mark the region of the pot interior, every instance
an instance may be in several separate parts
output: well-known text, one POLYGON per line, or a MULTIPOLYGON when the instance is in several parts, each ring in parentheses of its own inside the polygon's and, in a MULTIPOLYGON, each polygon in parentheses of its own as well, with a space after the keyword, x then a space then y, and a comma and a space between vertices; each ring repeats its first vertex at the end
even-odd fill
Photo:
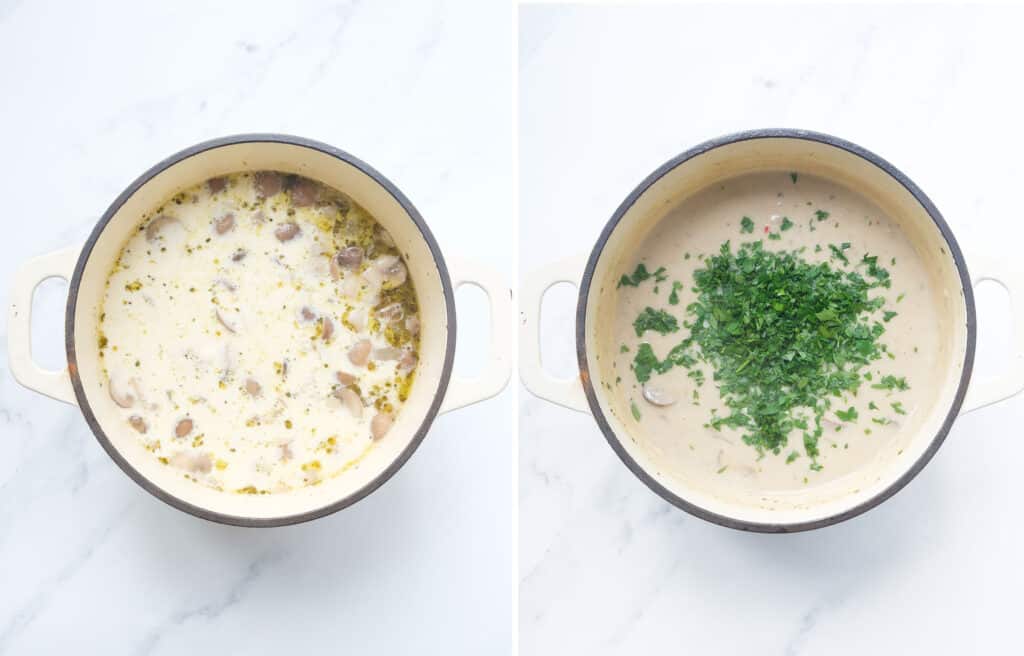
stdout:
MULTIPOLYGON (((973 359, 972 297, 964 295, 965 272, 957 265, 958 247, 946 237, 923 203, 893 174, 840 143, 792 136, 765 136, 734 141, 703 150, 654 174, 623 204, 621 218, 607 229, 591 261, 593 276, 584 284, 585 313, 582 325, 586 367, 592 389, 587 391, 600 423, 621 457, 653 489, 678 505, 695 510, 713 520, 742 527, 775 530, 837 520, 893 492, 926 462, 942 439, 958 409, 967 382, 964 370, 973 359), (684 202, 709 189, 723 189, 740 177, 759 172, 778 172, 781 179, 793 171, 841 185, 878 207, 906 238, 921 267, 923 280, 914 281, 936 308, 937 348, 923 357, 929 372, 914 384, 927 386, 926 399, 904 422, 894 438, 850 471, 819 483, 811 479, 787 488, 737 481, 711 470, 706 477, 693 473, 693 448, 685 449, 686 442, 715 439, 702 419, 671 427, 673 439, 654 438, 657 429, 644 430, 644 422, 634 419, 630 393, 619 393, 621 379, 634 377, 633 371, 624 371, 620 348, 621 325, 607 318, 623 314, 617 281, 638 264, 642 244, 666 221, 686 221, 685 212, 673 212, 684 202)), ((855 428, 847 427, 846 440, 866 439, 869 417, 855 428)), ((767 458, 784 458, 794 445, 788 445, 780 457, 767 453, 767 458)), ((735 229, 734 246, 742 240, 741 232, 735 229)), ((684 319, 683 304, 675 314, 684 319)), ((662 262, 648 262, 652 270, 662 262)), ((706 386, 716 385, 709 377, 706 386)))
POLYGON ((268 524, 283 520, 294 521, 351 503, 386 480, 416 448, 433 418, 446 389, 454 345, 450 283, 439 251, 407 200, 368 167, 317 144, 269 140, 230 140, 203 145, 154 167, 115 202, 89 240, 72 287, 73 331, 68 338, 69 361, 77 366, 79 400, 88 421, 104 447, 133 478, 167 501, 216 520, 245 524, 268 524), (105 281, 124 243, 140 222, 142 216, 176 193, 212 177, 240 171, 273 170, 302 175, 343 191, 366 209, 391 234, 405 259, 418 296, 421 322, 420 363, 409 396, 389 433, 349 470, 319 484, 282 493, 251 495, 213 490, 184 478, 180 471, 164 465, 144 449, 122 420, 107 390, 98 347, 98 321, 105 281))

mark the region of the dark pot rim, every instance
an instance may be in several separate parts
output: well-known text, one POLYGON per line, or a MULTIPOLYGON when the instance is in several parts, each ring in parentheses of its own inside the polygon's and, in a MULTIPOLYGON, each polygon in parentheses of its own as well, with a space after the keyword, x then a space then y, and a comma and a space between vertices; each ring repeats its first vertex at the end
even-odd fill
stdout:
POLYGON ((82 249, 70 281, 65 320, 65 345, 71 382, 80 409, 100 445, 128 476, 149 493, 173 507, 200 518, 218 523, 246 527, 269 527, 296 524, 326 516, 353 504, 370 494, 390 479, 409 459, 423 440, 438 412, 447 390, 453 366, 456 334, 456 322, 454 296, 450 276, 440 249, 421 215, 405 195, 389 180, 371 166, 349 153, 320 142, 292 135, 268 133, 234 135, 205 141, 174 154, 150 168, 127 187, 114 201, 99 220, 82 249), (85 266, 99 237, 111 219, 131 196, 158 174, 191 157, 210 150, 245 143, 277 143, 298 146, 329 155, 360 170, 383 188, 398 202, 414 223, 428 247, 438 271, 447 313, 446 349, 442 370, 433 399, 422 422, 407 446, 386 468, 365 485, 347 496, 310 511, 277 517, 257 518, 216 512, 188 502, 164 490, 130 464, 113 445, 95 417, 78 373, 76 349, 75 323, 78 295, 85 266))
POLYGON ((725 527, 746 531, 769 533, 786 533, 810 530, 832 525, 860 515, 891 497, 909 483, 931 459, 941 446, 958 414, 967 390, 973 366, 976 343, 976 312, 972 286, 964 258, 951 230, 939 211, 923 191, 898 169, 876 154, 848 141, 827 134, 797 129, 773 128, 752 130, 726 135, 706 141, 667 161, 641 182, 618 207, 603 229, 588 259, 580 284, 576 318, 576 332, 577 358, 585 395, 594 418, 611 447, 627 467, 653 491, 667 501, 694 516, 725 527), (845 511, 820 519, 789 523, 759 522, 740 520, 704 509, 678 496, 658 481, 635 461, 624 448, 603 413, 591 378, 587 356, 586 333, 586 315, 589 296, 597 263, 610 236, 626 213, 643 193, 671 170, 692 159, 717 148, 743 141, 774 138, 797 139, 816 142, 844 150, 876 166, 902 185, 928 213, 946 242, 959 274, 966 311, 967 342, 963 368, 956 394, 940 428, 923 454, 895 481, 872 497, 845 511))

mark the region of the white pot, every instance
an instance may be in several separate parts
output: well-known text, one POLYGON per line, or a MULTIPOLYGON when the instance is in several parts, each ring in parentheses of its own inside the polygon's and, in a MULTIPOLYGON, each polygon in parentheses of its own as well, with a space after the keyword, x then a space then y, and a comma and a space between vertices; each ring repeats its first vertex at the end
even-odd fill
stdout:
POLYGON ((12 374, 22 385, 61 401, 77 405, 103 448, 130 477, 161 500, 197 516, 224 523, 249 526, 287 525, 324 516, 360 500, 385 482, 406 462, 426 435, 435 415, 492 397, 504 388, 510 375, 514 309, 509 287, 487 266, 460 260, 446 261, 420 214, 403 194, 378 172, 349 154, 318 142, 284 135, 242 135, 205 142, 174 155, 145 172, 116 199, 97 224, 84 246, 77 245, 28 261, 16 274, 9 316, 9 355, 12 374), (158 462, 126 429, 110 396, 103 390, 98 344, 98 319, 106 278, 123 244, 145 213, 175 193, 212 177, 243 170, 277 170, 302 175, 344 191, 373 215, 388 230, 403 253, 418 294, 421 323, 420 361, 411 393, 388 434, 356 468, 323 483, 284 494, 260 496, 223 493, 189 482, 158 462), (463 284, 477 285, 491 297, 491 359, 478 380, 451 379, 456 339, 454 289, 463 284), (33 289, 49 276, 69 280, 65 338, 68 368, 61 371, 46 371, 32 361, 30 351, 30 314, 33 289))
POLYGON ((822 527, 856 516, 890 497, 910 481, 937 452, 957 415, 1018 394, 1024 386, 1024 321, 1019 313, 1024 274, 1008 262, 971 256, 972 275, 946 222, 925 194, 902 173, 877 156, 853 144, 831 136, 796 130, 760 130, 721 137, 700 145, 672 159, 649 176, 622 203, 603 230, 589 257, 570 258, 529 275, 522 296, 520 370, 523 382, 533 394, 577 411, 591 412, 610 445, 629 469, 662 498, 699 517, 731 528, 767 532, 788 532, 822 527), (933 357, 937 400, 899 458, 878 458, 844 479, 844 488, 816 489, 773 495, 757 490, 725 496, 681 479, 680 463, 646 448, 641 429, 622 420, 621 400, 608 393, 612 380, 599 362, 611 362, 616 346, 606 315, 615 309, 616 279, 635 259, 636 247, 673 206, 705 187, 736 175, 763 170, 804 171, 836 181, 867 196, 886 211, 913 243, 941 288, 948 291, 942 311, 941 348, 933 357), (982 280, 995 280, 1008 289, 1016 313, 1013 346, 1007 373, 997 379, 971 381, 976 335, 976 315, 972 287, 982 280), (539 353, 539 315, 542 296, 551 285, 566 281, 579 287, 575 332, 580 379, 556 380, 542 370, 539 353))

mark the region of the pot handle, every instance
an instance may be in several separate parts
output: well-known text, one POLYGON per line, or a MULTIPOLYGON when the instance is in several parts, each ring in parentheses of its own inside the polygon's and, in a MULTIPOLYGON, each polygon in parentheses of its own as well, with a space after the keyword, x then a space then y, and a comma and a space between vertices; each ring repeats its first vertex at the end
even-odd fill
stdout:
POLYGON ((560 379, 550 376, 543 368, 540 349, 540 321, 542 301, 547 290, 554 285, 563 282, 570 283, 578 288, 586 258, 578 255, 555 262, 531 273, 525 278, 520 321, 520 376, 525 387, 536 396, 570 409, 587 413, 589 409, 582 385, 578 378, 560 379))
POLYGON ((8 346, 9 364, 12 375, 21 385, 55 399, 71 404, 77 404, 67 369, 57 370, 48 370, 41 367, 32 359, 31 346, 31 317, 33 294, 37 286, 46 279, 56 277, 70 281, 82 246, 76 245, 31 259, 16 271, 12 288, 8 324, 8 346))
POLYGON ((999 376, 980 379, 974 377, 971 381, 961 409, 962 414, 987 406, 1016 395, 1024 389, 1024 270, 1005 259, 1000 259, 972 254, 968 260, 972 267, 972 285, 976 287, 982 281, 993 281, 1003 286, 1008 293, 1011 306, 1012 334, 1011 339, 1012 347, 1006 372, 999 376))
POLYGON ((505 388, 510 378, 513 364, 513 340, 514 304, 511 288, 502 280, 502 276, 494 269, 481 263, 469 260, 448 258, 447 263, 452 276, 453 291, 465 284, 474 285, 486 293, 489 298, 491 318, 490 361, 481 375, 472 379, 452 377, 439 412, 444 413, 494 397, 505 388))

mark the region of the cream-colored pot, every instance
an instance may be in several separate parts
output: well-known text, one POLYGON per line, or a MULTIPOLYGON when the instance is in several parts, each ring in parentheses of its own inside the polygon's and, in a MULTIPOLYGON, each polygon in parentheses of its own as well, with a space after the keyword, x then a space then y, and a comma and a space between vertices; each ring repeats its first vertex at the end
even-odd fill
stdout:
POLYGON ((510 291, 497 274, 484 265, 461 260, 446 260, 418 211, 399 190, 375 170, 349 154, 320 143, 285 135, 242 135, 205 142, 170 157, 147 171, 116 199, 97 224, 87 242, 33 259, 17 271, 9 314, 9 352, 12 375, 23 385, 60 401, 78 405, 102 447, 131 478, 160 499, 193 515, 224 523, 249 526, 285 525, 320 517, 350 505, 378 488, 406 462, 426 435, 435 415, 492 397, 502 390, 510 377, 514 314, 510 291), (276 170, 302 175, 343 191, 368 210, 391 235, 404 254, 417 291, 421 316, 420 360, 411 393, 389 434, 353 470, 317 485, 284 494, 261 496, 224 493, 191 483, 160 464, 126 430, 109 395, 103 391, 98 344, 98 317, 105 281, 121 248, 144 214, 173 194, 215 176, 246 170, 276 170), (456 342, 455 288, 463 284, 477 285, 491 298, 491 359, 478 380, 451 379, 456 342), (33 289, 50 276, 69 280, 65 335, 68 369, 48 372, 32 362, 30 344, 30 314, 33 289))
POLYGON ((985 279, 1003 283, 1016 306, 1024 289, 1024 276, 1008 263, 975 257, 965 260, 946 222, 922 191, 900 172, 879 157, 855 145, 827 135, 795 130, 760 130, 727 136, 701 144, 666 163, 641 183, 620 206, 605 227, 588 258, 572 258, 531 274, 522 293, 520 376, 533 394, 578 411, 591 412, 610 445, 630 470, 662 498, 699 517, 731 528, 767 532, 789 532, 823 527, 853 517, 879 504, 907 484, 937 452, 957 415, 1017 394, 1024 386, 1024 323, 1016 316, 1008 372, 1000 379, 971 381, 976 335, 976 317, 972 286, 985 279), (608 316, 615 311, 616 279, 634 264, 638 245, 673 207, 702 189, 746 172, 803 171, 838 182, 874 201, 901 229, 924 259, 933 288, 946 291, 941 309, 940 348, 934 355, 935 402, 915 433, 909 436, 900 458, 881 457, 867 463, 835 485, 779 494, 756 490, 724 494, 706 489, 682 474, 683 465, 670 454, 646 446, 641 424, 622 421, 621 401, 609 394, 615 374, 601 364, 611 362, 617 346, 608 316), (540 364, 538 324, 542 296, 551 285, 566 281, 579 287, 575 332, 580 379, 558 380, 545 373, 540 364))

